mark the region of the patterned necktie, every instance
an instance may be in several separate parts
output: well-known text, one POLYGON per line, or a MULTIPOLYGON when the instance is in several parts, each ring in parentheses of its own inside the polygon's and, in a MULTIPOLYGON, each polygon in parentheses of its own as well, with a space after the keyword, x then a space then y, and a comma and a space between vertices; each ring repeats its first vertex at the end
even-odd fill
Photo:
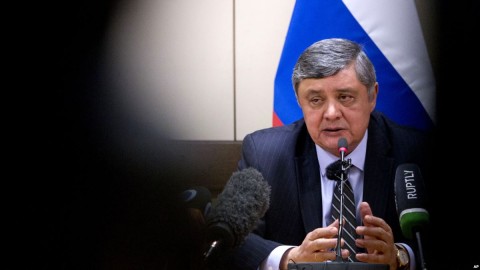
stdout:
MULTIPOLYGON (((349 255, 348 261, 358 261, 355 257, 356 251, 357 253, 357 248, 355 244, 355 239, 358 237, 355 231, 356 225, 356 210, 354 196, 352 188, 347 178, 344 182, 343 190, 344 194, 344 207, 343 211, 344 223, 343 229, 342 236, 345 242, 343 248, 347 248, 350 252, 350 257, 349 255)), ((339 218, 340 200, 341 193, 340 188, 341 181, 337 181, 337 184, 334 190, 332 202, 332 207, 331 211, 332 219, 335 220, 339 218)), ((339 167, 338 164, 339 160, 331 165, 327 169, 327 177, 334 180, 338 180, 338 177, 332 179, 332 176, 337 176, 339 175, 338 168, 341 170, 341 162, 339 167), (337 170, 331 169, 337 167, 337 170)))

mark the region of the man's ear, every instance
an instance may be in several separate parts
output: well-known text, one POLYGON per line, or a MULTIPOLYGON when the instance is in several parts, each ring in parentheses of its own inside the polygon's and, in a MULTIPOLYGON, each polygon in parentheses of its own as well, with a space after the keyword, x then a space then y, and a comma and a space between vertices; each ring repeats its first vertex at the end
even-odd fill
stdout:
POLYGON ((375 109, 377 97, 378 96, 379 86, 378 82, 376 82, 374 86, 374 88, 372 92, 369 97, 370 99, 371 113, 374 109, 375 109))

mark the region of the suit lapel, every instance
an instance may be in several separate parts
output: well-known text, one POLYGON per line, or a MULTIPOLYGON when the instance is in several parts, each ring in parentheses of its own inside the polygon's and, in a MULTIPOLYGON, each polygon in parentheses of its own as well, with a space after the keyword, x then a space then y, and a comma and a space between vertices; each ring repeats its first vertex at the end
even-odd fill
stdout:
POLYGON ((295 158, 296 170, 296 177, 301 214, 305 228, 305 234, 317 228, 322 226, 322 201, 321 196, 320 175, 318 161, 316 153, 315 146, 307 132, 306 138, 298 140, 306 142, 303 146, 297 146, 299 155, 295 158))
POLYGON ((391 146, 386 138, 387 138, 374 118, 371 118, 369 129, 369 135, 367 145, 366 161, 365 162, 363 200, 369 203, 375 216, 386 216, 387 206, 386 202, 388 201, 389 194, 393 189, 392 185, 394 161, 388 154, 390 150, 391 146))

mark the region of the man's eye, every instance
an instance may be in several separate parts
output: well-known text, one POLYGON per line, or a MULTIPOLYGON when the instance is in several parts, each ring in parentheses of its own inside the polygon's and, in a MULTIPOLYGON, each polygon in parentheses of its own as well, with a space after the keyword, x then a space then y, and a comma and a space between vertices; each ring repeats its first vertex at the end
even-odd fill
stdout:
POLYGON ((319 98, 314 97, 316 98, 311 98, 310 101, 312 104, 317 105, 321 103, 323 101, 319 98))
POLYGON ((349 102, 353 100, 353 97, 349 95, 341 95, 339 98, 340 101, 343 102, 349 102))

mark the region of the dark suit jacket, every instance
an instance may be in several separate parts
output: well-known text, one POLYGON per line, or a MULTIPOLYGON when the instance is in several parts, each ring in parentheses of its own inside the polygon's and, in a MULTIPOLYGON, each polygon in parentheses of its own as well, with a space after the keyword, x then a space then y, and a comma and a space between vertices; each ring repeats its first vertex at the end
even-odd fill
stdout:
MULTIPOLYGON (((271 186, 270 207, 257 228, 247 236, 244 243, 233 251, 232 257, 226 256, 228 269, 256 269, 275 247, 282 245, 300 245, 304 239, 307 233, 322 226, 322 205, 319 166, 314 143, 308 133, 303 119, 291 124, 280 127, 263 129, 247 135, 243 140, 242 157, 238 165, 239 170, 249 167, 253 167, 260 171, 271 186)), ((395 242, 408 242, 413 249, 415 245, 402 237, 394 196, 394 182, 396 167, 403 163, 415 163, 421 167, 424 161, 426 138, 423 133, 397 125, 378 112, 373 112, 368 126, 369 132, 364 173, 364 200, 370 204, 374 215, 383 218, 393 229, 395 242)))

